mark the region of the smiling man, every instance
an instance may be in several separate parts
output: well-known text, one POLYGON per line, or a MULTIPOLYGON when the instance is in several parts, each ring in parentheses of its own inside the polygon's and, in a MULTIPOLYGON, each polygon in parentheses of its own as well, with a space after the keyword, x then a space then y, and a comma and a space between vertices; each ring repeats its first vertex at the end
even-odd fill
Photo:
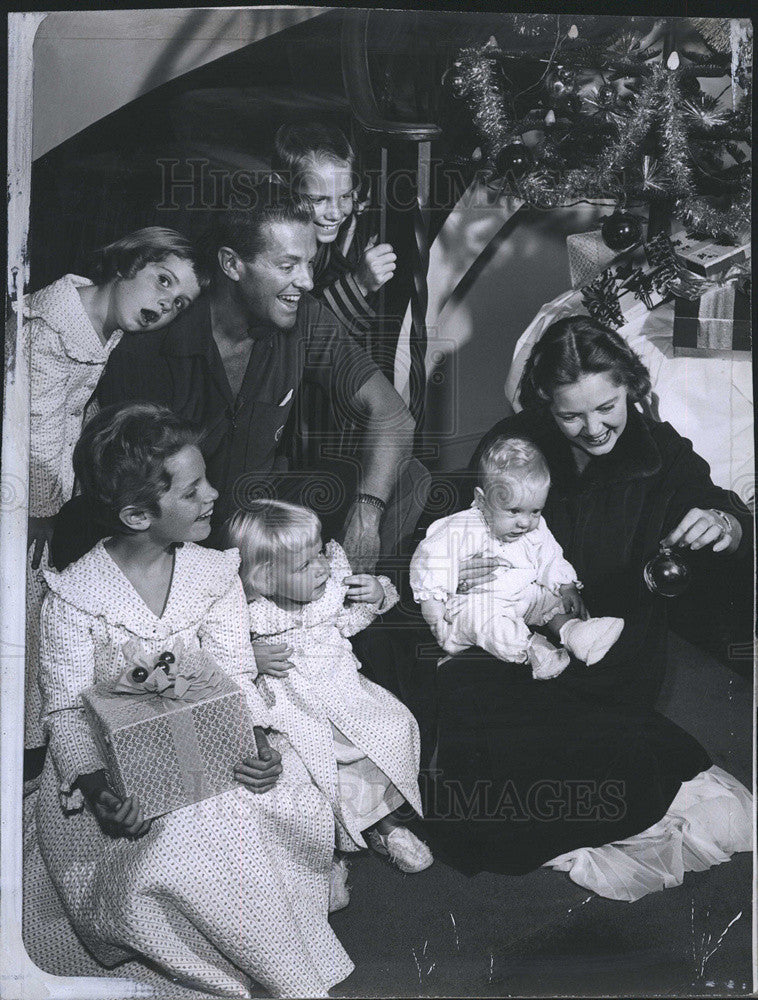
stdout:
MULTIPOLYGON (((332 512, 342 523, 340 531, 356 572, 372 570, 378 556, 380 521, 401 469, 411 452, 414 423, 404 403, 382 373, 334 315, 309 294, 313 286, 312 263, 318 249, 310 205, 271 183, 257 187, 251 211, 219 213, 204 241, 214 268, 210 293, 196 302, 164 335, 132 338, 114 351, 98 388, 100 405, 139 399, 163 403, 207 430, 202 446, 210 480, 220 493, 214 517, 213 541, 224 519, 262 486, 292 500, 292 476, 276 479, 281 442, 287 420, 303 383, 315 384, 325 391, 337 423, 357 419, 364 431, 360 469, 341 462, 339 475, 349 480, 342 505, 336 497, 332 512)), ((317 471, 311 485, 319 483, 317 471)))

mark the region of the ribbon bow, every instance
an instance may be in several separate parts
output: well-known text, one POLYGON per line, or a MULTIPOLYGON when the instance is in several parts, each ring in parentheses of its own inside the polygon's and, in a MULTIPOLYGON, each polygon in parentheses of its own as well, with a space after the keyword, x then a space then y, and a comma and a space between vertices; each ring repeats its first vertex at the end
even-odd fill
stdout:
POLYGON ((197 702, 210 696, 221 680, 221 675, 215 663, 208 653, 200 649, 186 651, 180 640, 171 651, 158 657, 157 661, 147 655, 136 641, 131 640, 121 648, 126 667, 113 685, 113 692, 134 695, 153 695, 172 700, 183 700, 189 702, 197 702))

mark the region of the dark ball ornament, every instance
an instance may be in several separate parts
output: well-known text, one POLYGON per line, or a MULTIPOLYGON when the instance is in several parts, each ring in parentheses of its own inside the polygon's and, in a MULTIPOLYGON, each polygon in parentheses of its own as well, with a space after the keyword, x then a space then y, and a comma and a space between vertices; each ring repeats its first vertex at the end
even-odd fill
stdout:
POLYGON ((604 84, 599 89, 597 95, 597 103, 603 107, 609 107, 615 104, 617 96, 615 88, 608 84, 604 84))
POLYGON ((175 661, 175 656, 171 651, 167 651, 160 654, 159 659, 166 662, 168 664, 173 664, 175 661))
POLYGON ((531 162, 527 148, 522 142, 516 142, 504 146, 498 153, 495 159, 496 174, 501 177, 510 177, 518 179, 524 176, 530 168, 531 162))
POLYGON ((621 211, 615 211, 612 215, 605 217, 601 227, 601 235, 608 248, 616 252, 625 251, 641 240, 642 230, 640 221, 637 217, 621 211))
POLYGON ((136 666, 131 672, 131 677, 133 681, 137 683, 141 683, 145 681, 149 674, 147 668, 140 666, 136 666))
POLYGON ((576 80, 576 73, 573 69, 563 66, 559 66, 556 71, 557 79, 567 87, 574 87, 576 80))
POLYGON ((572 116, 576 115, 580 112, 582 105, 582 100, 577 94, 571 93, 567 93, 559 100, 559 110, 564 113, 572 116))
POLYGON ((652 593, 669 598, 678 597, 687 590, 690 582, 690 569, 681 555, 669 548, 664 548, 647 563, 644 569, 644 579, 648 588, 652 593))

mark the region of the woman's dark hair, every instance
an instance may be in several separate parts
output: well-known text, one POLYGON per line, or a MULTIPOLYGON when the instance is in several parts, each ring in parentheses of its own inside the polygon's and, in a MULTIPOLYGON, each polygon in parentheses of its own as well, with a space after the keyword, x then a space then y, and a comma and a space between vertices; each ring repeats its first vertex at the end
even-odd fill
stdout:
POLYGON ((96 284, 103 284, 118 277, 129 279, 149 263, 159 263, 173 255, 190 263, 201 288, 208 286, 208 273, 201 264, 198 249, 186 237, 172 229, 154 226, 138 230, 96 251, 93 255, 92 277, 96 284))
POLYGON ((250 191, 250 209, 231 209, 216 213, 210 225, 201 236, 199 243, 204 266, 211 275, 216 274, 218 267, 218 250, 222 247, 233 248, 242 260, 250 261, 266 247, 264 227, 271 224, 284 223, 310 224, 313 219, 312 206, 308 200, 292 193, 290 189, 273 176, 255 185, 250 191))
POLYGON ((89 501, 98 520, 113 532, 129 533, 128 529, 119 518, 119 512, 128 506, 135 506, 155 517, 160 516, 159 499, 171 487, 171 478, 166 469, 166 462, 185 447, 198 444, 201 436, 199 431, 166 407, 140 402, 125 404, 116 404, 103 409, 87 422, 74 449, 73 464, 76 477, 82 492, 89 501))
POLYGON ((632 402, 640 401, 650 392, 651 384, 649 372, 637 354, 620 335, 585 316, 570 316, 554 322, 534 346, 526 364, 519 388, 519 398, 523 409, 530 409, 550 401, 557 386, 574 384, 586 375, 607 372, 616 385, 624 385, 632 402))

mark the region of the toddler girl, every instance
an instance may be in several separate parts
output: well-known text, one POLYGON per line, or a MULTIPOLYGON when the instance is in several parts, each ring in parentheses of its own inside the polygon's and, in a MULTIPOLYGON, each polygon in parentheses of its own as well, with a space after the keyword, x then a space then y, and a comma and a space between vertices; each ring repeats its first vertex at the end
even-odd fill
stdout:
POLYGON ((263 499, 234 515, 228 526, 229 543, 239 548, 242 556, 241 574, 248 600, 250 632, 257 651, 265 644, 287 643, 290 661, 267 666, 260 655, 258 687, 269 709, 272 724, 287 735, 318 785, 332 803, 337 824, 338 848, 352 852, 366 846, 363 833, 368 830, 368 841, 379 854, 387 855, 404 872, 418 872, 432 864, 431 851, 402 824, 397 811, 408 803, 421 815, 418 779, 420 747, 418 726, 408 709, 386 690, 364 678, 347 637, 356 634, 396 603, 399 596, 387 578, 353 574, 342 548, 335 541, 322 548, 320 521, 313 512, 299 505, 263 499))
POLYGON ((451 655, 476 645, 505 662, 528 662, 536 679, 549 679, 561 673, 569 664, 569 653, 591 666, 603 658, 621 634, 624 620, 617 618, 589 618, 579 593, 581 585, 541 515, 550 484, 547 462, 532 443, 519 438, 498 438, 482 455, 479 470, 480 482, 471 508, 434 522, 411 559, 410 585, 426 620, 442 648, 451 655), (460 562, 476 555, 498 559, 494 580, 458 597, 460 562), (542 626, 565 648, 556 648, 532 628, 542 626))
MULTIPOLYGON (((209 485, 195 432, 168 409, 146 403, 103 409, 85 428, 73 457, 78 480, 112 534, 62 572, 46 572, 49 591, 42 608, 41 683, 50 750, 42 778, 36 823, 41 853, 69 917, 82 941, 102 964, 113 965, 135 952, 171 978, 204 993, 238 997, 259 996, 257 983, 276 996, 322 996, 352 971, 352 964, 328 925, 327 909, 334 830, 331 809, 286 741, 274 734, 269 759, 257 759, 254 750, 234 768, 237 788, 147 822, 136 797, 118 798, 109 787, 104 764, 82 711, 81 692, 96 682, 114 680, 132 663, 135 650, 154 663, 163 651, 204 650, 241 685, 254 724, 269 726, 268 713, 254 683, 256 671, 246 624, 246 602, 238 574, 238 552, 218 552, 197 545, 208 537, 216 491, 209 485)), ((145 770, 160 766, 146 754, 145 770)))

